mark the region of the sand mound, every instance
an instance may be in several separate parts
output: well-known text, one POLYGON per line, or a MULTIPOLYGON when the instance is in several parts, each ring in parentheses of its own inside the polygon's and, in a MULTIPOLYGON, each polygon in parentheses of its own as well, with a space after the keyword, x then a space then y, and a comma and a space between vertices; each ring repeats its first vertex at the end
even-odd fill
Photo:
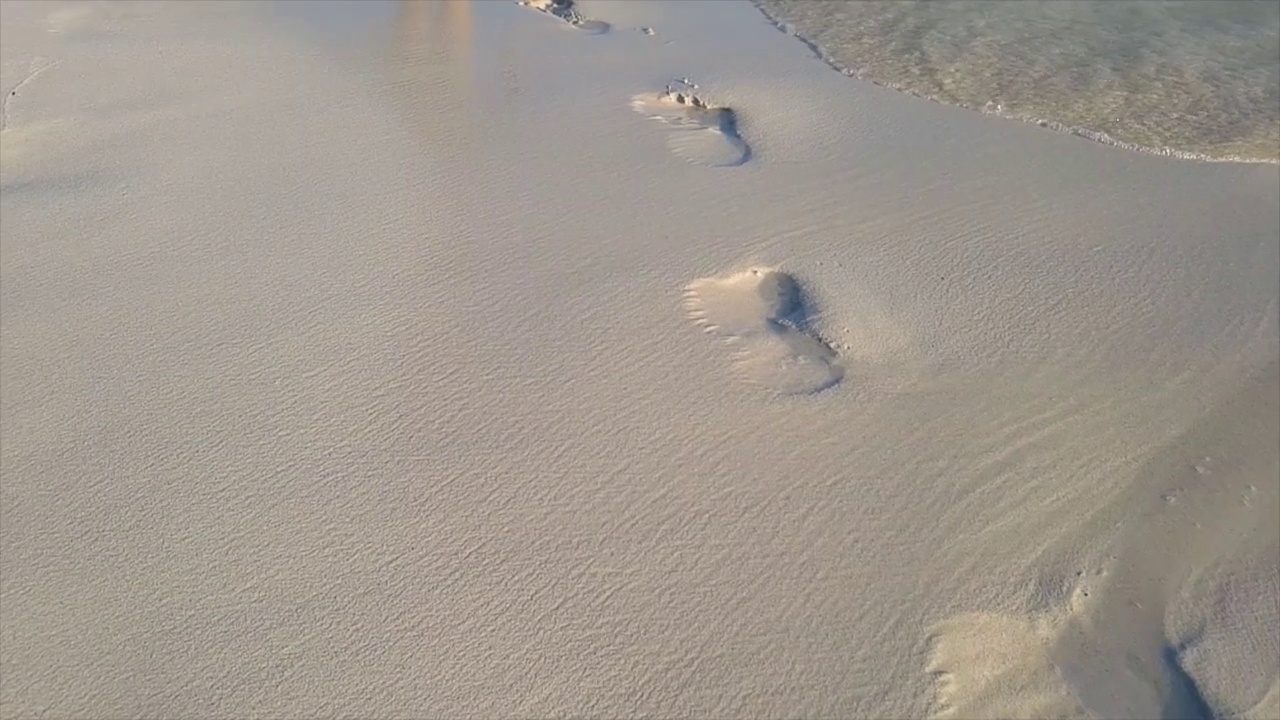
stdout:
POLYGON ((982 613, 963 615, 936 626, 928 671, 937 677, 938 718, 1019 718, 1140 717, 1197 720, 1211 716, 1193 684, 1177 665, 1175 651, 1162 643, 1149 643, 1099 634, 1092 618, 1099 611, 1076 607, 1063 615, 1026 618, 982 613))
MULTIPOLYGON (((1260 591, 1250 582, 1239 585, 1208 574, 1221 571, 1234 578, 1274 578, 1274 517, 1279 505, 1274 473, 1280 462, 1273 438, 1280 433, 1280 389, 1274 360, 1261 367, 1241 388, 1164 447, 1156 448, 1120 498, 1080 526, 1081 537, 1115 535, 1107 547, 1107 560, 1091 571, 1080 570, 1063 607, 1023 617, 964 615, 935 627, 930 671, 938 676, 939 717, 1087 717, 1208 718, 1226 701, 1208 702, 1213 695, 1260 698, 1242 717, 1267 713, 1277 700, 1265 689, 1273 680, 1274 662, 1236 662, 1233 677, 1224 678, 1195 657, 1207 651, 1225 654, 1233 649, 1214 645, 1269 647, 1270 637, 1245 628, 1239 614, 1260 591), (1210 580, 1212 602, 1198 597, 1200 580, 1210 580)), ((1274 607, 1258 602, 1245 616, 1263 623, 1274 607)), ((1087 543, 1079 539, 1063 544, 1066 554, 1087 543)))
POLYGON ((793 277, 774 269, 753 268, 730 276, 698 279, 686 287, 685 304, 690 319, 708 332, 724 339, 733 349, 735 367, 746 382, 766 387, 781 394, 805 394, 819 391, 838 383, 843 376, 843 370, 834 351, 806 329, 806 309, 802 291, 793 277))
POLYGON ((936 718, 1059 718, 1084 716, 1084 711, 1050 659, 1044 629, 1030 621, 1010 616, 975 613, 951 619, 935 628, 929 671, 936 675, 939 709, 936 718))

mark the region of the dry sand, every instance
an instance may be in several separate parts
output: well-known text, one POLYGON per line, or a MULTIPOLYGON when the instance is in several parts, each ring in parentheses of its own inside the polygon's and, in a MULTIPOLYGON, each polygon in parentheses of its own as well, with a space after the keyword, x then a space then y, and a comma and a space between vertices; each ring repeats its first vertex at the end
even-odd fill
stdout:
POLYGON ((1275 717, 1280 669, 1280 490, 1276 381, 1280 336, 1280 169, 1270 165, 1203 164, 1139 155, 922 101, 841 77, 744 2, 577 2, 598 33, 518 3, 126 4, 7 2, 0 5, 0 232, 0 717, 893 717, 1062 714, 1275 717), (685 79, 708 105, 733 110, 733 132, 751 151, 738 165, 686 161, 671 133, 724 134, 723 125, 651 121, 630 104, 685 79), (817 367, 840 373, 836 382, 790 382, 817 367))

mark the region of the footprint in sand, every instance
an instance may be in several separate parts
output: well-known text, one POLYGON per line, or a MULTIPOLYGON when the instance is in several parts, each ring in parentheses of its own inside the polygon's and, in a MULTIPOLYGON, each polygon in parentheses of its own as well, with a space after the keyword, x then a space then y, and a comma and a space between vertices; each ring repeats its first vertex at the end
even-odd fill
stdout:
POLYGON ((590 34, 600 34, 608 31, 611 27, 608 23, 587 18, 576 9, 573 0, 517 0, 519 4, 535 9, 563 20, 574 27, 590 34))
POLYGON ((673 153, 692 163, 709 166, 734 166, 744 164, 750 158, 750 148, 738 133, 735 113, 731 108, 710 104, 692 92, 698 87, 686 79, 671 84, 661 93, 647 93, 635 96, 631 103, 633 109, 663 123, 668 134, 667 143, 673 153))
POLYGON ((1280 608, 1256 597, 1253 587, 1275 577, 1275 519, 1280 511, 1280 483, 1254 484, 1280 465, 1280 362, 1273 360, 1245 376, 1236 392, 1212 406, 1179 435, 1151 449, 1148 461, 1123 480, 1128 485, 1075 527, 1045 546, 1029 614, 970 613, 949 619, 932 629, 929 670, 937 683, 937 718, 1033 718, 1066 717, 1187 719, 1280 717, 1280 680, 1275 676, 1274 643, 1267 634, 1280 608), (1230 668, 1229 677, 1206 666, 1212 654, 1244 645, 1248 655, 1221 655, 1216 668, 1230 668), (1248 505, 1238 499, 1253 486, 1258 490, 1248 505))
POLYGON ((747 383, 765 387, 780 394, 805 394, 817 392, 837 384, 843 378, 843 370, 835 351, 807 330, 804 296, 797 282, 787 274, 773 269, 753 268, 732 275, 694 280, 685 290, 685 307, 690 319, 709 333, 723 338, 732 350, 735 368, 747 383))

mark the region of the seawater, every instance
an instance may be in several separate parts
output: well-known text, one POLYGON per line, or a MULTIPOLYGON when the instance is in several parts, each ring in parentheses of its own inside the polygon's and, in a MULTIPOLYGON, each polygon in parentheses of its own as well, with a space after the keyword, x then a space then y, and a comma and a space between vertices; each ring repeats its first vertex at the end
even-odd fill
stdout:
POLYGON ((1130 149, 1196 159, 1280 162, 1280 0, 1207 0, 1198 2, 1142 0, 911 0, 870 1, 756 0, 757 6, 782 29, 807 42, 824 60, 845 74, 946 103, 1026 121, 1130 149))

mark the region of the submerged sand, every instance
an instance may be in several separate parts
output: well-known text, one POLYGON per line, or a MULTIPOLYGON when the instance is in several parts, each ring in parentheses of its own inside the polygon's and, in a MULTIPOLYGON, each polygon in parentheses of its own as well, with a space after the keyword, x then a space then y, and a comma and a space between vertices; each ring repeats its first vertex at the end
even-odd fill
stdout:
POLYGON ((835 74, 746 3, 577 2, 592 31, 518 3, 116 4, 4 3, 0 88, 6 94, 0 163, 0 716, 887 717, 1135 713, 1266 717, 1276 702, 1280 504, 1275 379, 1280 333, 1280 168, 1196 163, 1133 154, 910 98, 835 74), (632 99, 687 78, 707 105, 728 109, 751 157, 734 165, 690 162, 670 133, 691 131, 712 148, 721 125, 681 129, 634 112, 632 99), (817 359, 840 370, 839 382, 775 383, 817 359))

